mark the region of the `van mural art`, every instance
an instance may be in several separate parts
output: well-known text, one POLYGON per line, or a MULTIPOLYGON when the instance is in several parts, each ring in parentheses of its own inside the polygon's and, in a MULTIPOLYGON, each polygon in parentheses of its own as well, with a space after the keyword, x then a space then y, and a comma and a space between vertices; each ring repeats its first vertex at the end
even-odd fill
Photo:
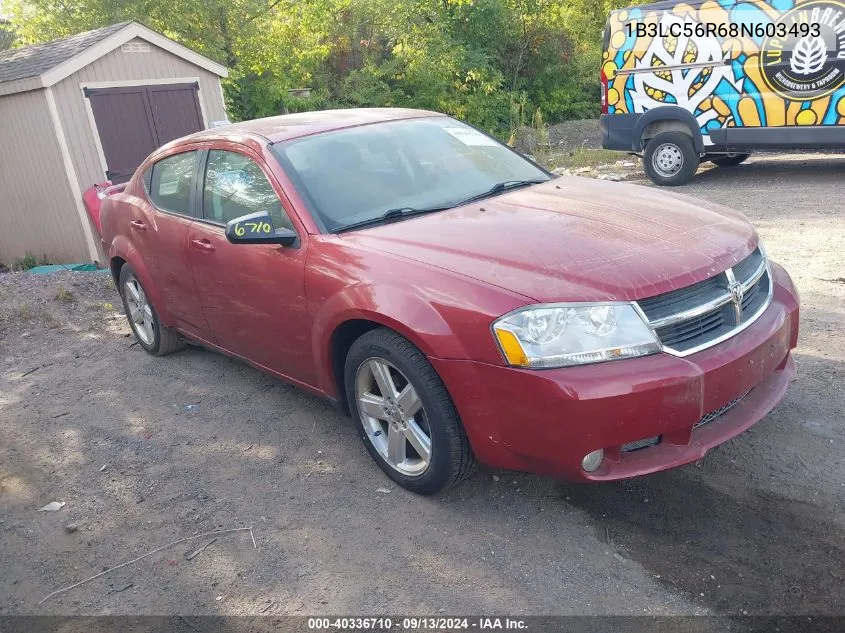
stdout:
POLYGON ((608 80, 608 113, 642 113, 659 106, 677 105, 694 113, 706 144, 710 144, 709 131, 725 127, 776 127, 790 125, 845 125, 845 3, 838 0, 767 0, 709 0, 699 4, 681 4, 657 11, 647 6, 615 12, 610 17, 611 37, 604 54, 603 70, 608 80), (692 23, 724 25, 754 25, 761 36, 747 37, 749 29, 743 30, 741 37, 698 36, 694 29, 678 27, 692 23), (656 36, 632 34, 629 24, 658 24, 656 36), (789 25, 818 24, 812 33, 789 32, 789 25), (667 34, 671 31, 680 34, 677 38, 667 34), (676 68, 658 70, 664 66, 676 68))

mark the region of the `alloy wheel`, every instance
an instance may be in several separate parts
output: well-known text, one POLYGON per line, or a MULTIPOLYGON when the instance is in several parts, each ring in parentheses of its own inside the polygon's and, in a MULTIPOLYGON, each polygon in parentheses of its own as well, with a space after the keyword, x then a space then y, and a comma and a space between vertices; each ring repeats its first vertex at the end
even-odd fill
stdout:
POLYGON ((364 361, 358 368, 355 383, 356 404, 368 439, 387 464, 396 471, 407 476, 419 476, 426 471, 431 461, 432 451, 431 429, 423 406, 416 388, 394 365, 384 359, 374 357, 364 361))
POLYGON ((129 275, 124 282, 124 290, 130 323, 137 337, 146 345, 153 345, 155 339, 154 320, 151 306, 141 285, 135 275, 129 275))

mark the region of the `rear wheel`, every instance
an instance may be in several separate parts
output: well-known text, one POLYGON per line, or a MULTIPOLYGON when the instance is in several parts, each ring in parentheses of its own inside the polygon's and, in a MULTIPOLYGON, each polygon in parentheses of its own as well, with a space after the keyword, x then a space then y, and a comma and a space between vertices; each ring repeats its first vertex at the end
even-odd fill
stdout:
POLYGON ((666 186, 676 186, 686 183, 695 174, 700 162, 699 156, 694 147, 691 137, 680 132, 663 132, 648 140, 643 156, 644 169, 651 180, 656 184, 666 186))
POLYGON ((345 388, 351 412, 367 450, 385 473, 404 488, 419 494, 433 494, 467 477, 474 471, 476 463, 467 438, 450 397, 440 378, 423 354, 409 341, 392 331, 381 328, 366 333, 353 343, 346 358, 345 369, 345 388))
POLYGON ((747 153, 743 154, 727 154, 714 157, 709 160, 719 167, 731 167, 739 165, 749 158, 750 154, 747 153))
POLYGON ((124 264, 120 271, 119 280, 119 290, 122 298, 124 309, 137 342, 145 351, 156 356, 162 356, 173 352, 179 349, 184 345, 184 341, 174 330, 162 326, 154 308, 133 268, 128 264, 124 264))

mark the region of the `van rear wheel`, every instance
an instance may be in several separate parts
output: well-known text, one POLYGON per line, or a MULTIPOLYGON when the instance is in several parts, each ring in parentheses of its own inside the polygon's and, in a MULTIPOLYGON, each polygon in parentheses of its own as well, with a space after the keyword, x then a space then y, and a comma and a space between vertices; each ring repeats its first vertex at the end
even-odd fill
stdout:
POLYGON ((687 135, 680 132, 663 132, 648 140, 643 157, 643 162, 646 173, 655 184, 666 186, 679 186, 690 180, 695 173, 700 163, 700 158, 693 145, 692 139, 687 135))
POLYGON ((749 158, 750 154, 746 153, 742 154, 727 154, 718 156, 710 159, 714 164, 720 167, 731 167, 739 165, 749 158))

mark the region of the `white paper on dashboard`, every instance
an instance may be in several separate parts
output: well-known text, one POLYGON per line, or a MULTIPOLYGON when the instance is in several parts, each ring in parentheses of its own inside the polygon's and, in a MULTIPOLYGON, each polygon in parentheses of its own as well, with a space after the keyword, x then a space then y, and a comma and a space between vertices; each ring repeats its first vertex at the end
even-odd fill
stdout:
POLYGON ((445 131, 466 145, 471 146, 496 146, 497 144, 494 140, 475 130, 463 128, 444 128, 445 131))

